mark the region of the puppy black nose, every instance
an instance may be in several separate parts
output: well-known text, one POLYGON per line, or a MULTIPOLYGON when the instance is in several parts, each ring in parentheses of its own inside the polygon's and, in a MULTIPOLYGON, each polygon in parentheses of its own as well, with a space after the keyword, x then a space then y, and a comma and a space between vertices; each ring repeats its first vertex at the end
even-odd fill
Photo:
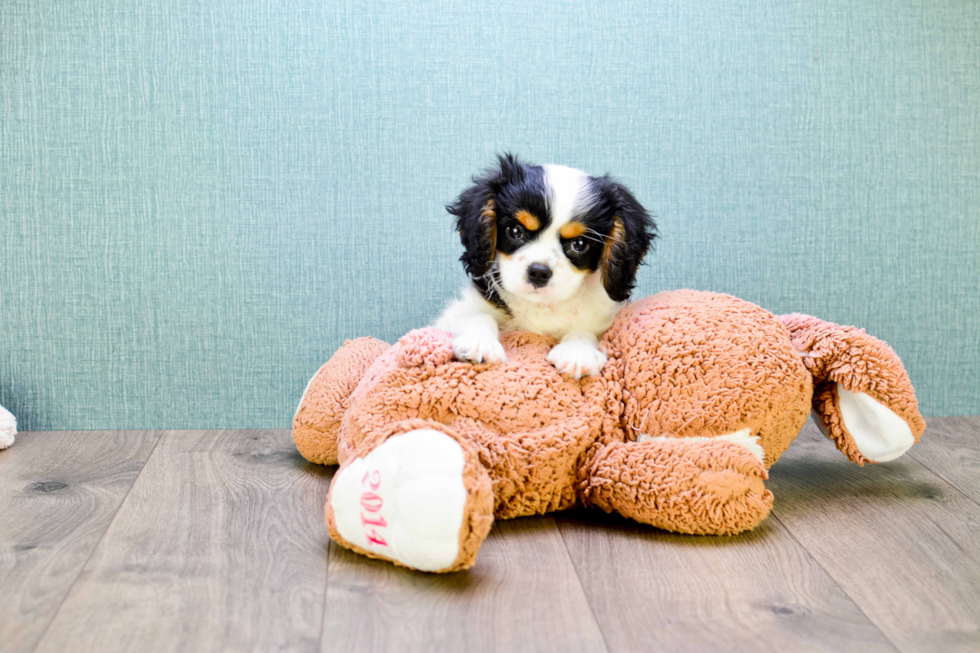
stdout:
POLYGON ((527 269, 527 278, 529 283, 536 288, 540 288, 546 285, 552 276, 553 272, 547 265, 540 263, 532 263, 527 269))

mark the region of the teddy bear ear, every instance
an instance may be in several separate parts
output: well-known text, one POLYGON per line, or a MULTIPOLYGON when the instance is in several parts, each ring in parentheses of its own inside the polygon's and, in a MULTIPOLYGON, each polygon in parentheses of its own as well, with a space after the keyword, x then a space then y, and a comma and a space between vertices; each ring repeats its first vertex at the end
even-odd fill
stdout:
POLYGON ((338 463, 338 433, 349 399, 370 365, 385 351, 389 349, 389 345, 377 339, 366 337, 346 342, 317 372, 306 386, 293 420, 293 437, 295 445, 303 457, 314 463, 332 465, 338 463))

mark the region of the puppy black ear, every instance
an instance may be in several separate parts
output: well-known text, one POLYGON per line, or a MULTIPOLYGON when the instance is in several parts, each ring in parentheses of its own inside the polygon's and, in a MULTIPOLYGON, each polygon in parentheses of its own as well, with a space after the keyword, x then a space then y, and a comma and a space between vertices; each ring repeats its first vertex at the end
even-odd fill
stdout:
POLYGON ((522 179, 526 173, 526 165, 509 153, 498 155, 498 165, 482 174, 473 178, 473 185, 462 192, 454 202, 446 207, 447 211, 456 217, 456 227, 465 251, 460 258, 468 275, 475 280, 480 280, 489 272, 495 258, 497 237, 497 195, 505 185, 522 179))
POLYGON ((614 301, 627 301, 634 287, 637 269, 657 236, 656 224, 645 209, 624 186, 606 177, 600 180, 601 193, 612 209, 614 217, 614 224, 609 236, 606 240, 601 260, 602 278, 606 292, 614 301))

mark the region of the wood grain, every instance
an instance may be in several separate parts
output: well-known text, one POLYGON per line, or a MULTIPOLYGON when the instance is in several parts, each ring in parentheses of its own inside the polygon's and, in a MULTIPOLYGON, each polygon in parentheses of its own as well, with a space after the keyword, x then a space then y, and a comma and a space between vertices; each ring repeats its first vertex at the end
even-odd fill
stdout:
POLYGON ((773 469, 769 485, 776 495, 774 514, 754 532, 731 538, 676 536, 591 510, 496 523, 472 571, 445 576, 406 571, 329 545, 321 514, 332 469, 307 464, 298 456, 286 431, 24 433, 12 449, 0 453, 0 648, 5 652, 48 651, 320 650, 327 651, 499 650, 516 651, 743 650, 980 651, 980 531, 978 418, 930 419, 926 438, 904 458, 889 464, 860 468, 848 462, 810 424, 773 469))
POLYGON ((323 468, 308 464, 299 457, 287 431, 253 430, 245 431, 164 432, 159 445, 39 645, 37 651, 110 651, 316 650, 319 640, 326 574, 327 538, 322 522, 322 508, 330 474, 323 468))
POLYGON ((600 651, 607 650, 552 517, 544 516, 497 522, 481 550, 474 569, 449 575, 422 574, 368 559, 335 546, 331 550, 327 605, 321 651, 464 651, 474 653, 485 651, 600 651))
POLYGON ((927 430, 920 442, 909 451, 908 455, 922 464, 938 476, 980 505, 980 415, 971 417, 927 418, 927 430))
MULTIPOLYGON (((776 495, 775 515, 894 645, 902 651, 980 651, 980 507, 909 455, 890 463, 861 467, 851 464, 808 422, 803 433, 771 471, 770 487, 776 495)), ((926 434, 941 441, 942 435, 926 434)))
POLYGON ((115 432, 21 432, 14 447, 0 452, 0 645, 5 653, 32 651, 132 486, 159 437, 159 432, 115 432))
POLYGON ((771 517, 753 532, 731 537, 684 536, 661 531, 615 516, 582 511, 560 516, 557 521, 588 598, 611 651, 663 650, 668 651, 838 651, 842 650, 895 651, 889 643, 815 561, 795 542, 783 526, 771 517))

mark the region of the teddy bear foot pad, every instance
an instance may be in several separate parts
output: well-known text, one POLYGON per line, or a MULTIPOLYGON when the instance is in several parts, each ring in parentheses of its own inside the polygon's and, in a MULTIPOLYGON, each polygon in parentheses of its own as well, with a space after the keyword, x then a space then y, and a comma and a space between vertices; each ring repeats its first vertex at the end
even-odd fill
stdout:
POLYGON ((376 556, 424 571, 438 571, 451 567, 459 556, 468 493, 464 480, 465 454, 459 443, 444 433, 431 429, 417 429, 390 438, 370 452, 339 471, 332 484, 328 508, 333 514, 333 522, 343 541, 376 556))
POLYGON ((834 390, 837 408, 842 423, 836 427, 839 432, 843 426, 848 433, 835 436, 818 414, 813 414, 813 420, 824 435, 835 439, 848 436, 856 450, 869 462, 889 462, 900 457, 915 443, 916 439, 908 423, 890 409, 864 392, 851 392, 840 383, 836 383, 834 390))

